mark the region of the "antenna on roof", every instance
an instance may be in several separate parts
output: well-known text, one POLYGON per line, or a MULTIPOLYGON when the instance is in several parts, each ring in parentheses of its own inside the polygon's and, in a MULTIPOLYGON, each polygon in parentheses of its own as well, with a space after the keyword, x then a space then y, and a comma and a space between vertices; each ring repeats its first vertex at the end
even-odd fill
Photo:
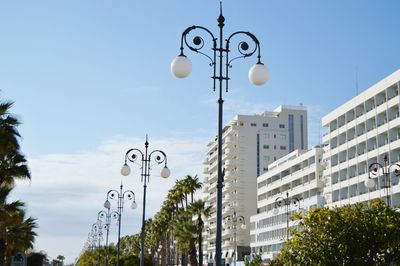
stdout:
POLYGON ((356 92, 356 97, 358 94, 359 87, 358 82, 358 68, 356 65, 355 70, 355 78, 356 92))

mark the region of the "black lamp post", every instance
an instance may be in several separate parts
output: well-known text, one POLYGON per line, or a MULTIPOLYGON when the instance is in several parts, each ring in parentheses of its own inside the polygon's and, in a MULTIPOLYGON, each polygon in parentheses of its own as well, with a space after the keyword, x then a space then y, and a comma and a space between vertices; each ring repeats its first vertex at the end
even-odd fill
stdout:
POLYGON ((101 255, 100 251, 101 253, 100 247, 101 249, 101 243, 103 240, 102 234, 103 235, 101 226, 102 226, 101 222, 102 221, 98 220, 92 226, 92 233, 96 242, 97 239, 98 257, 98 265, 100 266, 101 262, 100 259, 101 259, 100 255, 101 255))
MULTIPOLYGON (((103 211, 99 211, 98 216, 98 220, 102 221, 103 219, 104 221, 104 228, 106 231, 106 242, 105 246, 106 248, 106 252, 105 265, 108 266, 108 261, 109 247, 108 245, 109 231, 111 224, 111 218, 118 219, 119 221, 119 213, 115 211, 111 212, 110 213, 110 208, 106 208, 107 210, 108 211, 101 210, 103 211)), ((119 238, 118 240, 118 245, 119 243, 119 238)))
POLYGON ((391 183, 391 173, 394 173, 394 175, 399 176, 400 174, 400 164, 389 164, 387 155, 385 153, 383 164, 377 162, 370 164, 369 169, 368 178, 365 182, 365 186, 370 189, 374 188, 375 186, 375 181, 372 179, 371 174, 374 176, 378 176, 380 171, 381 172, 384 179, 383 180, 383 186, 380 188, 384 188, 386 193, 386 202, 389 207, 391 207, 391 197, 390 193, 391 183))
POLYGON ((287 191, 286 194, 286 198, 282 197, 279 197, 275 199, 275 207, 273 212, 276 216, 279 212, 278 207, 280 207, 285 206, 286 222, 286 240, 290 239, 289 238, 289 224, 291 208, 291 205, 298 208, 299 206, 300 199, 299 199, 295 197, 289 197, 289 193, 287 191))
POLYGON ((222 166, 222 134, 223 112, 223 102, 222 94, 225 81, 225 91, 228 92, 229 70, 232 66, 232 61, 241 58, 249 57, 257 53, 258 62, 249 70, 249 78, 252 83, 256 85, 262 85, 268 80, 268 70, 261 61, 260 48, 260 44, 256 36, 249 32, 243 31, 238 31, 233 33, 225 40, 223 36, 223 30, 225 19, 222 14, 222 2, 220 5, 220 14, 217 20, 219 29, 219 38, 215 37, 211 31, 202 26, 192 26, 183 31, 181 41, 180 54, 175 58, 171 64, 171 70, 174 75, 179 78, 185 78, 191 73, 192 65, 190 61, 184 53, 184 45, 194 52, 204 55, 210 60, 210 65, 213 69, 213 90, 216 91, 216 83, 218 80, 218 90, 219 94, 218 103, 218 143, 217 154, 218 158, 217 173, 218 177, 217 184, 217 214, 216 237, 216 253, 215 257, 216 265, 219 266, 221 262, 222 210, 222 193, 224 173, 222 166), (211 38, 213 54, 210 56, 203 52, 204 42, 203 38, 198 35, 193 38, 192 43, 188 43, 188 38, 193 30, 200 30, 211 38), (252 41, 254 47, 250 47, 248 41, 242 41, 238 42, 238 57, 228 58, 231 51, 230 43, 238 36, 244 37, 248 40, 252 41))
POLYGON ((160 164, 164 163, 164 166, 161 171, 161 177, 166 178, 170 177, 170 171, 167 166, 167 157, 165 153, 160 150, 156 150, 149 152, 148 149, 149 143, 146 135, 145 147, 145 151, 143 152, 137 148, 133 148, 128 150, 125 155, 125 161, 123 166, 121 170, 121 175, 126 176, 130 174, 131 170, 127 163, 129 161, 133 163, 139 163, 141 170, 141 180, 144 184, 143 203, 142 225, 141 232, 141 249, 140 266, 144 266, 144 256, 145 252, 144 248, 145 238, 145 214, 146 198, 146 194, 147 182, 149 182, 151 163, 160 164))
POLYGON ((133 191, 129 190, 127 190, 123 192, 123 187, 122 183, 121 183, 119 191, 115 190, 110 190, 108 191, 106 200, 104 204, 104 207, 109 210, 111 206, 109 199, 117 199, 117 212, 113 212, 114 217, 118 217, 118 234, 117 255, 117 266, 119 266, 120 260, 119 261, 120 255, 120 239, 121 227, 122 215, 124 203, 124 199, 126 199, 130 201, 132 201, 131 208, 132 209, 136 209, 137 205, 135 199, 135 195, 133 191))
POLYGON ((235 208, 233 214, 234 215, 230 215, 224 218, 227 225, 231 225, 233 226, 234 234, 234 266, 236 266, 237 256, 237 225, 240 224, 242 229, 246 229, 245 218, 245 217, 241 215, 237 215, 236 210, 235 208))

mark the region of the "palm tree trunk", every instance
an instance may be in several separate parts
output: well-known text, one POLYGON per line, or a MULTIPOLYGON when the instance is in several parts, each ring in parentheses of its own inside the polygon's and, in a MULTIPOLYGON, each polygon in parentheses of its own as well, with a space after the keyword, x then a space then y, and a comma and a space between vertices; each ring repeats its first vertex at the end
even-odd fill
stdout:
POLYGON ((5 250, 6 248, 5 241, 4 239, 0 239, 0 266, 4 266, 5 264, 4 265, 5 261, 5 250))
POLYGON ((191 266, 198 266, 198 262, 196 257, 197 253, 196 250, 195 241, 191 240, 189 245, 190 245, 189 251, 189 255, 190 261, 191 266))
POLYGON ((199 235, 199 266, 203 266, 203 256, 202 241, 202 230, 200 230, 199 235))

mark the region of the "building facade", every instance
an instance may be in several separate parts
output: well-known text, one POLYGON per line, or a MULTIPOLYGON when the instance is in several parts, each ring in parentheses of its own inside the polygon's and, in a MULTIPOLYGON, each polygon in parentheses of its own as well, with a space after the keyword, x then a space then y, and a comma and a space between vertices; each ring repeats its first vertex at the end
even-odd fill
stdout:
MULTIPOLYGON (((307 151, 296 151, 269 165, 267 172, 258 178, 257 202, 258 214, 251 217, 251 242, 252 252, 261 252, 264 259, 271 259, 280 249, 286 234, 286 216, 281 213, 275 216, 273 212, 276 197, 285 197, 286 192, 292 197, 301 198, 300 206, 306 210, 317 206, 334 207, 340 207, 346 204, 352 204, 378 198, 389 201, 390 206, 400 206, 400 190, 399 177, 394 173, 396 169, 400 171, 400 117, 399 113, 400 103, 400 69, 384 79, 345 103, 322 118, 322 126, 326 128, 327 132, 323 137, 321 147, 307 151), (374 181, 374 186, 369 189, 366 185, 366 181, 370 178, 374 181), (373 173, 377 163, 385 167, 385 158, 387 159, 386 168, 377 167, 378 174, 373 173), (386 177, 390 182, 390 189, 387 190, 386 177)), ((297 226, 290 221, 289 227, 297 226)), ((290 211, 289 216, 294 212, 290 211)))
MULTIPOLYGON (((297 149, 303 149, 307 147, 307 109, 302 106, 280 106, 272 112, 265 112, 259 115, 238 115, 223 128, 223 161, 225 172, 223 192, 223 209, 222 214, 223 218, 236 214, 245 218, 246 229, 237 226, 235 231, 233 225, 223 224, 222 239, 222 256, 228 263, 232 261, 235 255, 234 235, 236 234, 237 254, 237 260, 243 260, 244 255, 250 254, 250 243, 249 230, 250 216, 257 212, 257 177, 266 171, 268 165, 283 156, 297 149)), ((208 262, 213 262, 215 253, 216 217, 217 152, 217 138, 213 138, 209 143, 207 155, 204 161, 205 166, 204 171, 205 176, 204 183, 204 198, 208 205, 212 207, 211 215, 205 223, 207 237, 204 240, 204 253, 208 262)))
POLYGON ((250 226, 251 248, 252 253, 261 253, 264 260, 271 260, 275 254, 279 252, 283 243, 289 237, 289 233, 288 229, 297 226, 297 222, 291 221, 290 218, 293 213, 299 211, 305 211, 324 205, 322 172, 323 168, 321 164, 322 158, 322 148, 315 148, 310 150, 297 150, 285 156, 268 166, 268 171, 257 178, 257 214, 250 217, 250 226))
MULTIPOLYGON (((327 134, 323 137, 324 149, 323 158, 327 166, 324 172, 325 185, 324 192, 327 206, 331 207, 365 201, 376 198, 385 198, 384 175, 371 175, 375 181, 375 187, 369 190, 365 184, 370 172, 370 165, 377 162, 382 164, 386 155, 389 164, 394 164, 400 162, 400 121, 399 112, 400 100, 399 93, 400 69, 328 114, 322 120, 322 125, 327 128, 327 134)), ((398 177, 391 175, 391 202, 393 206, 400 204, 400 189, 398 177)))

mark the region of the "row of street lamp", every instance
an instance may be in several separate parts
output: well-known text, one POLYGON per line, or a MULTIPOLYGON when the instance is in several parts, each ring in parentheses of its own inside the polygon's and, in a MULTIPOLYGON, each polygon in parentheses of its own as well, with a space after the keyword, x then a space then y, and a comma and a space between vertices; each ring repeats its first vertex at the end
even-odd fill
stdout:
MULTIPOLYGON (((85 247, 92 250, 97 246, 99 252, 98 255, 98 265, 100 265, 100 250, 103 239, 103 229, 106 230, 106 243, 105 247, 106 251, 105 261, 105 265, 108 266, 108 259, 109 249, 108 244, 109 232, 111 224, 111 219, 115 219, 118 224, 117 262, 117 266, 120 266, 120 251, 121 229, 123 208, 126 201, 131 201, 131 209, 136 209, 137 205, 136 201, 135 194, 132 190, 125 190, 124 192, 122 182, 119 190, 109 190, 106 195, 106 199, 103 205, 105 209, 98 212, 96 223, 93 224, 85 247), (117 200, 117 211, 111 211, 111 200, 117 200)), ((124 163, 121 169, 121 175, 126 176, 130 175, 131 170, 128 163, 134 163, 139 164, 141 171, 141 180, 144 184, 141 236, 141 250, 140 265, 144 266, 144 253, 145 225, 146 195, 147 183, 149 180, 151 167, 155 164, 164 164, 160 174, 164 178, 168 178, 170 175, 170 171, 167 165, 167 155, 161 150, 148 151, 149 143, 146 135, 145 148, 143 152, 136 148, 129 149, 125 155, 124 163)))

